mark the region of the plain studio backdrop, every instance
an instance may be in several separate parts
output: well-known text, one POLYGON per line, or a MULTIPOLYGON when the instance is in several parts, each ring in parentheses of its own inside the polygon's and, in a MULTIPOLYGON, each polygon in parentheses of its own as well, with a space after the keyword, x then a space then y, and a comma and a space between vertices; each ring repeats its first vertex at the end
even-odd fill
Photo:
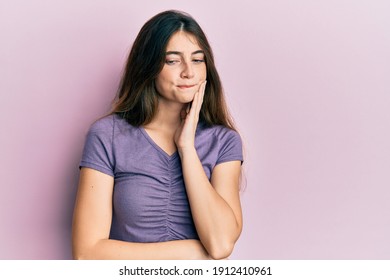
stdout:
POLYGON ((314 1, 308 0, 172 1, 87 0, 81 1, 38 0, 34 1, 2 0, 0 4, 0 179, 0 259, 71 259, 71 223, 79 173, 78 166, 87 129, 94 120, 108 111, 116 91, 126 57, 138 31, 149 18, 163 10, 176 9, 188 12, 201 24, 211 43, 231 111, 239 128, 245 144, 245 170, 246 186, 241 195, 244 215, 244 228, 231 259, 390 259, 390 85, 390 1, 332 0, 314 1))

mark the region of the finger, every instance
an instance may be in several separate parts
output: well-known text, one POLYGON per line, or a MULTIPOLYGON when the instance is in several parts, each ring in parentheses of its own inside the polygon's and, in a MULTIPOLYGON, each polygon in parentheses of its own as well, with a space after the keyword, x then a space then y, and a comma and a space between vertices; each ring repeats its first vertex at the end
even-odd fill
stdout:
POLYGON ((200 96, 199 95, 200 100, 200 104, 202 104, 203 100, 203 99, 205 92, 207 81, 205 80, 201 85, 199 90, 200 96))
POLYGON ((205 93, 206 81, 204 81, 200 86, 198 91, 195 95, 193 104, 194 110, 196 114, 199 114, 203 101, 203 98, 205 93))
POLYGON ((201 103, 202 105, 203 101, 205 93, 207 82, 207 80, 205 80, 203 84, 203 86, 201 98, 201 103))
POLYGON ((193 100, 191 104, 190 110, 188 114, 188 119, 191 120, 195 121, 197 124, 199 117, 199 115, 201 108, 203 100, 204 93, 205 91, 205 87, 206 81, 204 81, 199 87, 198 91, 194 94, 194 96, 193 100))
POLYGON ((186 118, 189 112, 190 108, 190 104, 187 104, 185 107, 184 105, 180 113, 180 117, 182 120, 186 118))

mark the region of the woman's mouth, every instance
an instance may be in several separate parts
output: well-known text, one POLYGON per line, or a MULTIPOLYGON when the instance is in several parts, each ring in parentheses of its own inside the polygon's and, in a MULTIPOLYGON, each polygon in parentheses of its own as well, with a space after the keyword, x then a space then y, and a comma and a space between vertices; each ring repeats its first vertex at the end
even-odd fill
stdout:
POLYGON ((178 85, 177 87, 181 89, 186 89, 194 87, 196 85, 178 85))

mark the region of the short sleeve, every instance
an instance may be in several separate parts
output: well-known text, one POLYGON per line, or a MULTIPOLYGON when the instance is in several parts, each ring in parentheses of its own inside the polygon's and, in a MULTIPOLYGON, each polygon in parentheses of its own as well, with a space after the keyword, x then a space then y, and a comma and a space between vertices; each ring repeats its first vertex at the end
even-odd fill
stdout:
POLYGON ((109 175, 114 177, 114 164, 112 144, 113 132, 113 119, 104 118, 94 123, 90 128, 87 134, 85 143, 79 168, 84 167, 91 168, 109 175))
POLYGON ((216 164, 222 163, 225 162, 239 160, 242 164, 243 162, 243 154, 242 141, 240 136, 236 131, 229 129, 225 128, 221 134, 220 132, 220 143, 218 157, 216 164))

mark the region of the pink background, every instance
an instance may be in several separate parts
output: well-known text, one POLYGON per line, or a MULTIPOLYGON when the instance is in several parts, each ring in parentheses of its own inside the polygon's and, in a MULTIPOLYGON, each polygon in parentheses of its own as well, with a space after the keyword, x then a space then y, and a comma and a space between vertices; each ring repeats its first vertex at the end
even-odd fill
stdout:
POLYGON ((78 177, 78 165, 86 131, 93 120, 107 112, 116 90, 123 64, 132 42, 143 23, 157 12, 172 8, 185 10, 194 16, 203 27, 212 44, 229 103, 245 142, 246 154, 245 171, 247 186, 242 195, 245 225, 232 259, 390 259, 390 253, 390 1, 317 0, 279 1, 217 1, 110 1, 106 0, 66 1, 0 1, 0 126, 2 131, 0 138, 0 259, 67 259, 71 257, 70 244, 71 220, 78 177))

